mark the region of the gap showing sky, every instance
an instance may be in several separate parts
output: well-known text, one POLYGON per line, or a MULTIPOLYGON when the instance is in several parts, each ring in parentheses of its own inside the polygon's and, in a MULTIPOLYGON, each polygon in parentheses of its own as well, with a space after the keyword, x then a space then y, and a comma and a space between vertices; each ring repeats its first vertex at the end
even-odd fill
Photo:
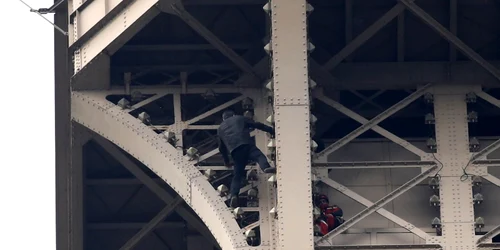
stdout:
MULTIPOLYGON (((0 18, 0 105, 2 109, 0 115, 0 249, 11 250, 55 250, 55 190, 54 75, 54 46, 53 42, 54 28, 35 13, 31 13, 27 7, 17 0, 3 0, 0 18)), ((35 9, 51 7, 53 0, 24 0, 35 9)), ((46 17, 53 21, 53 14, 46 17)))

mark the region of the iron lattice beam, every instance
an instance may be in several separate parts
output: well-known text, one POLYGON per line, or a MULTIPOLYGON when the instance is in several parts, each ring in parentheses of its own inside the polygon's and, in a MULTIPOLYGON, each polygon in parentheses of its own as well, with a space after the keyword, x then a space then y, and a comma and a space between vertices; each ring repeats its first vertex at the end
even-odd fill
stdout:
MULTIPOLYGON (((355 51, 384 27, 401 13, 405 10, 405 6, 399 2, 390 10, 379 19, 375 22, 348 44, 339 52, 333 57, 324 64, 323 68, 328 71, 332 70, 355 51)), ((415 0, 408 0, 412 2, 415 0)))
MULTIPOLYGON (((164 189, 156 182, 139 168, 136 164, 123 154, 117 147, 107 140, 99 136, 94 136, 94 140, 105 149, 121 164, 134 175, 146 186, 161 199, 167 204, 174 202, 174 197, 170 194, 164 189)), ((207 230, 203 222, 199 221, 196 216, 191 213, 186 209, 182 206, 179 206, 174 209, 184 220, 190 224, 195 228, 203 235, 208 239, 216 246, 218 246, 217 242, 213 237, 210 231, 207 230)))
POLYGON ((411 0, 399 0, 406 8, 419 18, 426 24, 437 32, 441 36, 456 47, 458 49, 471 60, 477 63, 497 79, 500 80, 500 70, 495 67, 489 63, 482 57, 459 39, 458 37, 448 30, 431 16, 417 5, 411 0))
MULTIPOLYGON (((477 64, 473 62, 458 62, 454 63, 444 62, 409 62, 399 63, 395 62, 375 63, 340 63, 332 73, 335 77, 321 69, 320 65, 311 60, 309 63, 311 77, 324 87, 333 87, 337 90, 348 90, 413 89, 423 84, 429 83, 433 83, 437 85, 475 85, 479 83, 482 87, 498 88, 498 80, 477 64)), ((131 86, 135 90, 142 90, 152 94, 151 89, 155 89, 156 93, 162 92, 169 93, 185 93, 192 94, 197 93, 202 94, 208 89, 212 89, 217 93, 237 93, 245 89, 257 89, 256 86, 245 86, 248 82, 248 75, 245 74, 235 81, 236 88, 232 85, 228 84, 218 85, 210 85, 210 81, 205 84, 194 84, 184 87, 177 85, 170 85, 168 89, 157 86, 131 86), (180 91, 184 88, 184 92, 180 91)), ((269 73, 269 60, 265 57, 253 68, 263 76, 269 73)), ((109 94, 123 94, 123 87, 119 86, 112 86, 110 90, 102 90, 105 91, 113 91, 109 94)), ((181 68, 178 66, 160 66, 167 68, 189 71, 189 68, 181 68)), ((500 62, 496 61, 489 61, 495 67, 500 67, 500 62)), ((234 65, 226 65, 216 66, 235 69, 234 65)))
POLYGON ((432 84, 427 84, 413 93, 407 97, 381 113, 371 120, 365 123, 350 133, 329 146, 321 152, 316 155, 313 159, 324 159, 330 154, 348 143, 363 133, 371 129, 378 124, 395 113, 407 106, 414 101, 424 94, 429 88, 432 84))
POLYGON ((121 247, 120 250, 125 250, 132 249, 146 236, 150 233, 167 217, 174 211, 177 206, 181 205, 185 201, 178 195, 176 198, 157 214, 150 222, 143 226, 139 232, 138 232, 121 247))
MULTIPOLYGON (((429 176, 437 167, 437 165, 434 165, 423 172, 397 188, 393 191, 377 201, 359 213, 344 222, 344 223, 316 241, 317 245, 323 245, 328 242, 334 237, 340 234, 360 221, 364 218, 382 208, 386 204, 390 202, 413 187, 421 182, 429 176)), ((427 238, 426 233, 418 230, 414 232, 421 237, 427 238)), ((409 231, 412 226, 407 224, 409 231)))
MULTIPOLYGON (((186 11, 182 5, 183 4, 173 3, 169 6, 174 13, 179 17, 188 25, 200 35, 203 37, 212 45, 244 72, 249 75, 255 78, 253 81, 260 82, 261 78, 254 70, 250 64, 216 36, 204 26, 194 17, 187 11, 186 11)), ((167 0, 160 0, 165 1, 167 0)))
MULTIPOLYGON (((428 158, 428 154, 422 150, 414 146, 410 143, 403 139, 402 139, 388 131, 377 125, 375 125, 369 128, 399 145, 418 156, 421 158, 428 158)), ((332 100, 325 96, 320 94, 314 95, 320 100, 330 106, 334 108, 340 112, 355 120, 364 125, 371 123, 372 122, 350 110, 344 106, 332 100)), ((329 150, 333 150, 328 152, 334 152, 334 148, 331 149, 327 148, 329 150)), ((325 155, 330 154, 327 152, 325 152, 325 155)), ((345 142, 347 143, 351 141, 345 142)))

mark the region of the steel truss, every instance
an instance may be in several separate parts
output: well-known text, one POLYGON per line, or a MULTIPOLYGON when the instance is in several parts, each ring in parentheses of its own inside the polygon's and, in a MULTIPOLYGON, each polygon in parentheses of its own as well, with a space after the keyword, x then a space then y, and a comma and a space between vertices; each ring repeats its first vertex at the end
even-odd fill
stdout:
MULTIPOLYGON (((432 239, 428 234, 413 226, 409 223, 383 209, 379 209, 383 204, 379 203, 373 203, 338 183, 330 179, 322 179, 323 182, 349 196, 362 204, 369 207, 361 213, 350 220, 341 228, 331 233, 335 235, 346 229, 351 225, 368 215, 371 212, 375 211, 405 228, 423 238, 432 239)), ((316 170, 323 169, 342 169, 365 168, 390 168, 413 167, 426 167, 422 165, 436 165, 431 161, 420 161, 416 162, 343 162, 315 163, 313 165, 316 170)), ((435 167, 427 170, 415 181, 410 182, 409 185, 390 194, 384 199, 384 204, 391 201, 404 191, 408 190, 412 186, 418 183, 423 177, 427 177, 435 167)), ((361 120, 360 116, 329 99, 321 95, 316 95, 328 104, 336 108, 340 111, 356 119, 361 122, 366 122, 366 120, 361 120)), ((403 146, 409 150, 415 147, 399 138, 394 139, 391 136, 390 139, 403 146)), ((209 166, 211 167, 198 167, 199 170, 231 170, 225 167, 209 166)), ((200 116, 207 117, 222 109, 219 106, 200 116)), ((218 152, 214 150, 200 157, 200 159, 207 159, 218 152)), ((477 155, 486 155, 486 151, 490 152, 491 146, 476 154, 477 155)), ((232 104, 242 100, 239 97, 228 102, 232 104)), ((244 230, 253 228, 259 225, 262 221, 246 228, 244 230)), ((174 102, 174 106, 180 106, 180 100, 174 102)), ((242 192, 248 191, 250 185, 242 189, 242 192)), ((255 95, 255 91, 247 92, 247 95, 255 95)), ((486 175, 485 179, 491 179, 491 175, 486 175)), ((265 103, 262 97, 258 103, 265 103)), ((392 135, 390 132, 381 132, 385 135, 387 134, 392 135)), ((484 93, 479 93, 478 96, 484 96, 484 93)), ((81 92, 84 93, 99 93, 98 92, 81 92)), ((185 124, 183 121, 175 120, 180 123, 185 124)), ((258 117, 265 117, 265 115, 261 115, 258 117)), ((264 210, 261 208, 261 215, 264 210)), ((104 144, 101 139, 100 144, 104 144)), ((494 184, 499 182, 492 181, 494 184)), ((223 104, 224 107, 229 105, 223 104)), ((254 99, 258 100, 258 96, 254 99)), ((475 159, 479 157, 472 157, 475 159)), ((396 107, 399 109, 402 107, 396 107)), ((264 222, 270 222, 269 220, 264 222)))
POLYGON ((173 147, 152 130, 125 111, 104 99, 100 99, 95 96, 78 93, 73 93, 72 102, 72 111, 74 120, 102 136, 128 152, 146 165, 175 190, 184 200, 187 204, 191 206, 209 228, 223 249, 244 249, 247 245, 245 238, 223 201, 203 175, 189 162, 173 147), (207 206, 207 204, 213 209, 198 209, 207 206), (166 163, 171 165, 165 168, 166 163))
MULTIPOLYGON (((487 164, 485 157, 500 146, 500 140, 468 159, 467 132, 463 117, 466 112, 463 95, 468 91, 477 90, 472 87, 449 87, 456 91, 451 94, 431 84, 422 85, 408 97, 370 121, 316 91, 313 96, 362 124, 359 128, 330 146, 314 158, 315 163, 311 164, 310 139, 309 74, 325 87, 336 81, 330 72, 342 69, 344 60, 394 18, 403 19, 402 12, 408 9, 494 77, 500 79, 499 70, 481 57, 457 38, 454 31, 450 32, 422 10, 411 0, 402 0, 358 37, 346 36, 350 43, 323 66, 308 58, 307 15, 308 4, 303 0, 273 0, 271 4, 271 55, 273 60, 274 108, 266 104, 265 94, 255 87, 267 77, 265 68, 269 67, 267 58, 252 66, 221 41, 184 9, 180 1, 168 0, 114 1, 112 6, 102 5, 106 8, 101 16, 93 14, 91 6, 109 2, 104 0, 70 2, 70 48, 74 56, 75 83, 82 82, 89 70, 109 63, 109 57, 137 31, 161 11, 177 15, 182 19, 245 73, 233 86, 187 86, 184 81, 181 87, 161 88, 135 88, 145 94, 156 94, 124 111, 106 100, 106 95, 123 94, 123 88, 113 88, 109 90, 74 92, 72 96, 73 119, 103 137, 92 136, 143 183, 168 204, 162 211, 122 247, 126 250, 136 244, 174 210, 206 237, 212 239, 210 231, 223 249, 248 249, 243 232, 260 226, 262 249, 314 249, 312 233, 311 171, 326 184, 368 207, 316 243, 323 244, 373 212, 378 213, 432 244, 420 245, 351 246, 320 246, 315 249, 363 249, 392 248, 403 249, 440 248, 436 243, 448 248, 491 248, 496 246, 486 243, 500 230, 499 226, 474 242, 472 209, 465 215, 454 207, 447 206, 456 195, 454 187, 465 193, 470 189, 470 182, 456 181, 459 174, 456 166, 472 161, 475 167, 487 164), (242 208, 247 211, 260 211, 260 220, 242 229, 236 223, 220 197, 198 170, 230 170, 222 166, 196 167, 151 129, 171 130, 180 136, 185 129, 216 129, 218 126, 198 126, 194 123, 239 102, 250 94, 256 103, 256 119, 263 120, 274 111, 277 132, 276 141, 278 177, 277 190, 265 180, 265 175, 259 175, 259 209, 242 208), (377 125, 382 121, 418 98, 426 92, 434 92, 438 149, 437 158, 443 163, 441 192, 443 193, 441 212, 444 227, 443 236, 438 240, 381 207, 434 173, 437 167, 433 155, 425 152, 377 125), (423 172, 375 203, 327 177, 324 170, 343 168, 379 168, 383 167, 419 167, 423 172), (420 157, 422 162, 328 163, 327 156, 369 129, 373 130, 420 157), (208 88, 220 93, 243 93, 243 95, 188 121, 181 120, 180 94, 205 93, 208 88), (174 96, 175 124, 170 126, 146 126, 127 113, 153 102, 169 94, 174 96), (116 148, 113 143, 125 150, 149 167, 178 193, 179 197, 173 197, 160 187, 157 182, 141 172, 139 168, 116 148), (184 201, 191 206, 209 228, 209 232, 181 206, 184 201), (444 145, 456 135, 462 136, 456 146, 444 145), (278 221, 269 214, 271 208, 278 208, 278 221), (455 131, 449 128, 450 122, 461 125, 455 131), (301 124, 290 124, 286 120, 298 120, 301 124)), ((477 95, 500 108, 500 101, 478 90, 477 95)), ((268 143, 266 134, 256 133, 257 143, 262 148, 268 143)), ((458 197, 461 207, 471 208, 471 198, 458 197)), ((497 185, 500 179, 483 172, 484 178, 497 185)), ((218 152, 214 150, 200 156, 202 162, 218 152)), ((75 223, 82 223, 79 210, 75 215, 75 223)), ((81 189, 75 186, 73 195, 78 196, 81 189)), ((72 158, 76 163, 79 159, 78 150, 72 158)), ((76 148, 82 145, 82 141, 74 141, 76 148)), ((74 244, 81 244, 75 235, 74 244)), ((86 138, 79 133, 73 137, 86 138)), ((241 189, 245 193, 251 186, 241 189)), ((362 98, 369 104, 370 98, 362 98)))
MULTIPOLYGON (((367 168, 413 168, 417 167, 423 169, 423 173, 417 177, 385 197, 379 202, 373 203, 358 194, 327 177, 320 178, 324 183, 359 202, 368 208, 349 220, 341 227, 331 233, 328 237, 334 237, 371 213, 376 212, 422 238, 435 243, 440 242, 436 238, 431 236, 395 215, 381 208, 385 204, 391 201, 398 196, 431 175, 436 168, 436 164, 434 161, 384 162, 326 162, 324 163, 313 163, 312 165, 316 172, 322 169, 344 169, 367 168)), ((360 116, 321 94, 315 93, 316 97, 345 114, 365 124, 367 119, 360 118, 360 116)), ((377 126, 373 126, 383 135, 389 135, 389 139, 400 145, 421 155, 426 156, 426 153, 400 138, 395 137, 389 132, 377 126)), ((250 96, 254 98, 255 102, 258 107, 265 107, 266 100, 261 96, 259 100, 259 92, 247 90, 242 92, 244 96, 250 96)), ((494 143, 472 156, 471 159, 482 159, 492 152, 497 143, 494 143)), ((198 170, 207 170, 226 171, 232 169, 222 166, 199 166, 198 170)), ((486 179, 495 184, 500 185, 500 179, 487 174, 480 174, 486 179)), ((248 230, 259 226, 263 227, 263 222, 267 224, 274 220, 268 220, 258 222, 243 229, 248 230)), ((478 243, 485 242, 500 229, 496 228, 488 234, 482 237, 478 243)), ((482 96, 494 103, 499 101, 483 92, 477 92, 478 96, 482 96)), ((218 153, 216 149, 200 157, 203 160, 208 159, 218 153)), ((263 119, 269 113, 260 113, 263 111, 256 111, 257 119, 263 119)), ((261 206, 259 210, 262 215, 266 215, 265 211, 268 211, 271 206, 261 206)), ((207 117, 215 113, 213 110, 223 110, 218 107, 209 111, 201 117, 207 117)), ((484 168, 479 165, 490 163, 487 160, 486 163, 474 163, 477 171, 484 168)), ((260 144, 262 147, 266 145, 266 138, 262 138, 260 144)), ((242 99, 238 97, 228 103, 236 103, 242 99)), ((248 186, 242 189, 242 193, 247 191, 252 186, 248 186)), ((257 211, 250 208, 243 208, 246 212, 253 211, 257 211)), ((400 105, 406 104, 408 102, 401 102, 395 108, 400 109, 400 105)), ((262 200, 273 200, 261 195, 262 200)), ((467 88, 463 92, 473 90, 477 88, 467 88)), ((180 105, 180 101, 175 101, 174 106, 180 105)), ((327 237, 318 242, 327 241, 327 237)), ((249 165, 248 170, 255 168, 249 165)), ((428 90, 433 92, 432 88, 428 90)), ((267 245, 267 241, 263 244, 267 245)))
MULTIPOLYGON (((474 171, 496 185, 500 185, 500 180, 483 170, 478 159, 483 159, 498 147, 497 143, 492 144, 469 158, 467 122, 464 118, 467 114, 465 103, 465 95, 475 88, 456 87, 450 93, 450 88, 435 87, 430 90, 435 97, 436 130, 438 145, 438 152, 436 156, 443 165, 439 171, 441 178, 440 192, 442 196, 441 201, 441 218, 444 227, 448 227, 448 233, 444 232, 442 237, 437 238, 429 236, 428 234, 381 208, 381 206, 407 190, 413 185, 434 174, 438 163, 433 163, 434 167, 426 170, 421 174, 400 187, 377 202, 373 203, 340 184, 328 178, 326 172, 317 172, 319 180, 368 207, 358 214, 347 220, 344 224, 332 231, 324 237, 317 240, 318 245, 326 245, 330 239, 339 234, 372 212, 376 212, 433 244, 437 243, 447 247, 458 246, 462 244, 470 244, 477 238, 474 234, 474 218, 472 204, 472 197, 453 198, 453 196, 468 192, 472 187, 472 182, 461 180, 462 168, 469 162, 476 163, 474 171), (456 144, 446 146, 442 143, 449 141, 451 137, 456 138, 458 134, 462 136, 456 144), (458 200, 461 205, 450 207, 452 198, 455 205, 458 200), (450 124, 454 124, 453 128, 460 128, 461 131, 450 130, 450 124), (463 159, 457 158, 461 163, 454 163, 459 154, 463 159), (463 234, 456 234, 459 230, 463 234)), ((499 227, 495 227, 485 235, 477 239, 477 243, 469 246, 473 248, 487 247, 479 244, 489 240, 500 231, 499 227)), ((499 101, 483 92, 477 92, 479 96, 483 96, 487 100, 493 103, 499 101)), ((326 100, 341 111, 346 108, 330 100, 326 100)), ((391 164, 385 164, 379 163, 380 167, 392 167, 391 164)), ((351 163, 351 165, 363 167, 363 163, 351 163)), ((489 164, 488 160, 482 164, 489 164)), ((358 246, 351 246, 358 248, 365 248, 358 246)), ((350 117, 356 116, 348 113, 350 117)), ((320 164, 324 166, 329 164, 320 164)))
MULTIPOLYGON (((371 213, 375 211, 385 217, 413 233, 424 239, 432 240, 434 243, 438 242, 435 237, 431 237, 426 233, 393 214, 379 207, 395 198, 429 176, 436 167, 436 163, 432 161, 399 162, 337 162, 313 163, 312 165, 316 171, 323 169, 344 169, 367 168, 422 168, 424 172, 415 179, 383 198, 381 202, 373 203, 338 183, 328 178, 319 179, 324 183, 354 199, 368 208, 354 217, 341 227, 331 233, 330 238, 340 233, 371 213)), ((322 95, 316 94, 321 100, 353 118, 366 123, 366 120, 362 120, 358 115, 332 100, 322 95)), ((253 97, 256 101, 257 106, 265 105, 266 101, 263 97, 259 99, 258 92, 246 90, 244 95, 253 97)), ((207 170, 226 171, 232 169, 222 166, 199 166, 198 170, 207 170)), ((395 139, 389 136, 392 141, 410 150, 416 148, 409 143, 399 138, 395 139)), ((488 152, 492 152, 491 145, 475 155, 471 159, 479 159, 479 156, 486 156, 488 152)), ((500 180, 488 174, 484 174, 484 178, 495 184, 500 183, 500 180)), ((208 159, 218 153, 216 149, 200 157, 203 160, 208 159)), ((254 228, 260 225, 263 221, 258 222, 244 229, 244 230, 254 228)), ((200 116, 207 117, 215 112, 212 110, 200 116)), ((235 99, 228 102, 230 103, 236 103, 242 99, 238 97, 235 99)), ((428 154, 419 149, 411 151, 420 153, 423 155, 428 154)), ((257 117, 264 118, 267 114, 262 114, 257 111, 257 117)), ((242 193, 247 191, 252 186, 248 186, 242 189, 242 193)), ((262 207, 258 210, 264 215, 263 211, 268 211, 267 206, 265 210, 262 207)), ((257 211, 250 208, 243 208, 246 212, 253 211, 257 211)), ((482 92, 478 92, 478 96, 485 96, 486 94, 482 92)), ((180 101, 174 103, 174 107, 180 105, 180 101)), ((389 132, 381 132, 385 135, 393 135, 389 132)), ((255 168, 249 165, 248 170, 255 168)), ((499 228, 495 228, 492 232, 496 232, 499 228)), ((260 145, 266 145, 265 140, 260 145)), ((221 110, 218 106, 215 110, 221 110)), ((492 100, 491 95, 488 100, 492 100)), ((473 90, 474 88, 467 88, 473 90)), ((382 131, 386 131, 381 128, 382 131)), ((269 221, 264 222, 269 223, 269 221)))

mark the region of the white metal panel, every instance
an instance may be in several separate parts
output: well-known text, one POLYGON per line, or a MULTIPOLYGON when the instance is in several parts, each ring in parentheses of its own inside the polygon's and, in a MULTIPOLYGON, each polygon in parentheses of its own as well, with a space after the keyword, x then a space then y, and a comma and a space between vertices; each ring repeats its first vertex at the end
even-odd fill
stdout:
MULTIPOLYGON (((105 49, 129 28, 133 25, 138 30, 140 26, 148 22, 155 15, 160 11, 152 7, 157 4, 158 0, 141 0, 139 1, 133 1, 113 18, 93 36, 83 43, 79 52, 80 61, 79 65, 75 65, 75 70, 84 68, 89 63, 100 53, 105 49), (140 19, 150 10, 155 11, 147 18, 140 19)), ((82 35, 79 30, 73 34, 75 36, 74 43, 82 35)), ((77 18, 76 20, 80 22, 85 22, 77 18)), ((98 11, 100 12, 104 11, 104 6, 102 6, 102 11, 98 11)), ((77 29, 81 29, 78 25, 77 29)))
POLYGON ((310 125, 309 121, 310 111, 308 64, 308 48, 306 0, 271 0, 271 23, 272 29, 271 40, 273 69, 274 95, 274 116, 276 123, 276 136, 278 192, 278 205, 279 243, 277 249, 286 250, 294 249, 309 250, 314 249, 312 206, 310 132, 310 125))
POLYGON ((441 219, 443 226, 443 239, 446 247, 457 248, 474 249, 475 245, 474 214, 472 202, 471 180, 461 181, 460 177, 463 173, 462 168, 468 164, 470 155, 468 145, 469 138, 468 136, 467 107, 465 101, 465 91, 459 94, 449 94, 448 89, 437 89, 434 96, 434 104, 436 124, 436 139, 438 147, 438 151, 437 156, 444 165, 441 173, 440 189, 441 207, 441 219))
POLYGON ((423 240, 420 238, 410 233, 377 233, 373 243, 371 244, 383 244, 387 245, 402 244, 425 244, 425 240, 423 240))
POLYGON ((344 237, 336 237, 331 240, 334 246, 335 245, 370 245, 372 241, 372 239, 371 241, 372 235, 369 233, 356 233, 352 234, 342 235, 344 237))
POLYGON ((78 22, 79 24, 78 31, 78 35, 77 40, 82 36, 102 19, 106 14, 124 0, 87 0, 91 2, 81 11, 78 11, 79 15, 74 18, 79 18, 78 22))
POLYGON ((279 106, 275 108, 275 112, 277 139, 278 195, 278 218, 280 237, 280 244, 278 249, 289 249, 295 244, 298 249, 312 249, 313 245, 312 229, 312 199, 310 159, 311 155, 310 149, 309 118, 309 108, 297 106, 279 106), (299 228, 295 225, 301 225, 299 228), (296 122, 291 123, 292 120, 296 122))
MULTIPOLYGON (((339 170, 333 169, 335 170, 330 171, 329 176, 333 179, 338 181, 342 183, 343 185, 352 187, 359 186, 369 186, 367 187, 380 186, 385 187, 389 181, 385 175, 386 169, 352 169, 354 170, 346 169, 339 170)), ((414 177, 415 175, 411 176, 414 177)))
POLYGON ((74 92, 72 96, 72 118, 76 121, 111 141, 136 158, 147 166, 175 190, 197 213, 214 235, 223 249, 234 249, 246 246, 246 242, 243 235, 239 233, 239 227, 229 210, 213 188, 191 162, 182 157, 178 157, 178 151, 157 134, 141 122, 106 100, 97 98, 93 96, 74 92))

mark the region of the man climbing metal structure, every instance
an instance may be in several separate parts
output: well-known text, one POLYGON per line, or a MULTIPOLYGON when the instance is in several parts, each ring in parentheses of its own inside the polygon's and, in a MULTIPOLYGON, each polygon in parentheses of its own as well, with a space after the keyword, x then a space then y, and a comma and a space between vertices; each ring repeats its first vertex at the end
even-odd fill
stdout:
POLYGON ((234 161, 233 176, 230 191, 230 206, 234 208, 238 207, 238 197, 240 190, 242 181, 245 174, 245 167, 249 161, 256 162, 258 163, 260 168, 266 173, 275 173, 276 169, 270 166, 266 157, 259 148, 257 148, 250 135, 251 129, 258 129, 266 132, 274 136, 274 130, 273 128, 243 116, 237 115, 232 111, 228 110, 223 113, 223 121, 218 128, 219 150, 223 157, 225 165, 226 166, 230 167, 229 153, 234 161))

